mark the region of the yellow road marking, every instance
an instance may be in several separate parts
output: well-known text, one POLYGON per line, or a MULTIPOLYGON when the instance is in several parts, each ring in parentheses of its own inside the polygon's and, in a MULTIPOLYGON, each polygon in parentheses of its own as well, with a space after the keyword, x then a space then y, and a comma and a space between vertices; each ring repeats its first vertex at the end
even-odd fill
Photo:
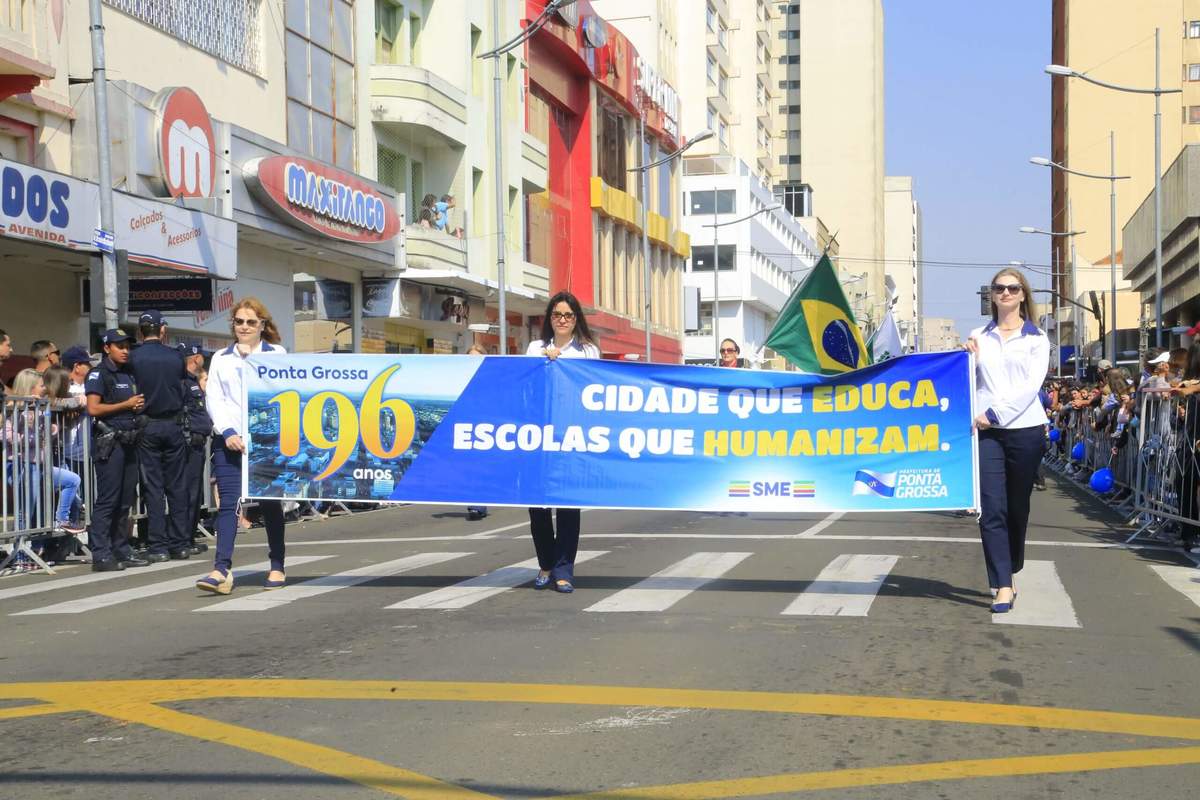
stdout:
POLYGON ((701 800, 712 800, 803 791, 813 791, 990 777, 1023 776, 1139 767, 1184 765, 1200 763, 1200 747, 1139 750, 957 761, 875 767, 645 787, 554 797, 549 800, 701 800))
MULTIPOLYGON (((1200 741, 1200 719, 1169 716, 949 701, 864 696, 596 686, 465 682, 211 679, 207 680, 120 681, 0 684, 0 699, 38 699, 45 704, 0 709, 0 720, 80 710, 243 749, 413 800, 497 800, 486 795, 379 762, 321 746, 165 708, 161 704, 221 698, 468 702, 676 708, 925 721, 994 726, 1014 726, 1200 741)), ((571 800, 692 800, 946 780, 1192 764, 1200 763, 1200 746, 1059 755, 1015 757, 859 768, 636 788, 571 796, 571 800)))
POLYGON ((0 709, 0 720, 34 717, 71 711, 76 709, 52 703, 39 703, 30 705, 0 709))

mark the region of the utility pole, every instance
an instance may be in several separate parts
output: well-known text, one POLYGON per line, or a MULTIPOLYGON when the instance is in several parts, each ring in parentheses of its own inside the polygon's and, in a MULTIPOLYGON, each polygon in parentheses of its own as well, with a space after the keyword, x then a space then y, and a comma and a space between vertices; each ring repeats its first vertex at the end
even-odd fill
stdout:
MULTIPOLYGON (((90 30, 92 53, 93 91, 95 104, 100 212, 100 228, 110 236, 114 231, 114 220, 105 58, 104 28, 102 21, 101 0, 89 0, 90 30)), ((100 250, 101 268, 99 275, 93 274, 92 279, 102 287, 104 328, 115 328, 121 323, 118 318, 119 298, 125 287, 117 286, 117 274, 114 243, 110 241, 108 247, 100 250)))

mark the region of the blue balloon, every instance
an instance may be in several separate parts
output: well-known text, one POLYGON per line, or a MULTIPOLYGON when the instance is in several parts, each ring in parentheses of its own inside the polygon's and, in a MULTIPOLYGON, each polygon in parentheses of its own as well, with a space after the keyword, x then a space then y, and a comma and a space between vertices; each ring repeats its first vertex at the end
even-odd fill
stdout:
POLYGON ((1089 484, 1092 489, 1097 492, 1103 494, 1110 492, 1114 488, 1115 480, 1110 468, 1104 467, 1094 472, 1089 480, 1089 484))
POLYGON ((1062 435, 1060 430, 1056 428, 1052 428, 1049 433, 1049 440, 1052 442, 1057 442, 1061 440, 1062 435))
POLYGON ((1074 460, 1079 461, 1083 460, 1086 454, 1086 448, 1084 442, 1077 442, 1073 447, 1071 453, 1071 458, 1074 460))
POLYGON ((844 320, 834 320, 825 327, 822 333, 822 340, 821 344, 826 354, 837 363, 842 364, 851 369, 857 368, 860 355, 860 350, 849 324, 844 320))

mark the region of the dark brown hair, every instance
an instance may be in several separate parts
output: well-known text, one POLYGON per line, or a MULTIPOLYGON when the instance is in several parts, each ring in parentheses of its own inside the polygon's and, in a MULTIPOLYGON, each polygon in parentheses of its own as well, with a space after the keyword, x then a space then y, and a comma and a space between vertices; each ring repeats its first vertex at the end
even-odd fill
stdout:
POLYGON ((551 321, 551 314, 558 302, 567 302, 575 316, 574 338, 580 345, 587 344, 598 346, 590 331, 580 303, 574 295, 567 291, 561 291, 550 298, 543 319, 541 331, 541 339, 544 345, 550 345, 554 340, 554 333, 551 321))

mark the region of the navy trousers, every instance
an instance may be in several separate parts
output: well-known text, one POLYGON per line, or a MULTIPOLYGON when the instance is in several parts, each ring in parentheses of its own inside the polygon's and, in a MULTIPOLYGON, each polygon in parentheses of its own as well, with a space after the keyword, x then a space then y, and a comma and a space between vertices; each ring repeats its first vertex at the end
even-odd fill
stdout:
POLYGON ((1012 586, 1012 576, 1023 568, 1026 532, 1030 508, 1030 498, 1044 448, 1044 427, 1040 426, 1018 429, 986 429, 979 433, 979 461, 981 504, 980 528, 989 585, 993 589, 1012 586))
POLYGON ((95 478, 95 495, 92 505, 88 542, 94 563, 110 560, 128 558, 132 552, 128 540, 128 513, 135 499, 138 479, 138 460, 136 446, 116 444, 107 460, 94 462, 95 478))
POLYGON ((204 468, 205 446, 202 444, 198 446, 189 443, 186 452, 185 483, 187 494, 187 506, 188 514, 185 523, 185 535, 189 543, 194 542, 196 538, 198 522, 204 496, 204 468))
MULTIPOLYGON (((211 458, 212 474, 216 482, 219 495, 219 505, 216 520, 217 543, 214 565, 215 569, 227 572, 232 568, 232 556, 238 528, 237 508, 241 495, 241 478, 244 465, 244 454, 228 450, 221 437, 213 437, 211 458)), ((284 514, 280 501, 261 500, 257 503, 262 512, 267 535, 269 557, 272 570, 283 571, 285 551, 284 538, 284 514)))
POLYGON ((145 506, 147 515, 148 548, 151 553, 179 552, 190 546, 191 540, 185 529, 189 515, 187 486, 185 481, 187 449, 181 426, 175 420, 151 419, 143 430, 138 446, 145 506))
POLYGON ((540 569, 550 572, 553 580, 574 581, 573 570, 577 552, 580 531, 581 511, 576 508, 529 508, 531 529, 540 569))

